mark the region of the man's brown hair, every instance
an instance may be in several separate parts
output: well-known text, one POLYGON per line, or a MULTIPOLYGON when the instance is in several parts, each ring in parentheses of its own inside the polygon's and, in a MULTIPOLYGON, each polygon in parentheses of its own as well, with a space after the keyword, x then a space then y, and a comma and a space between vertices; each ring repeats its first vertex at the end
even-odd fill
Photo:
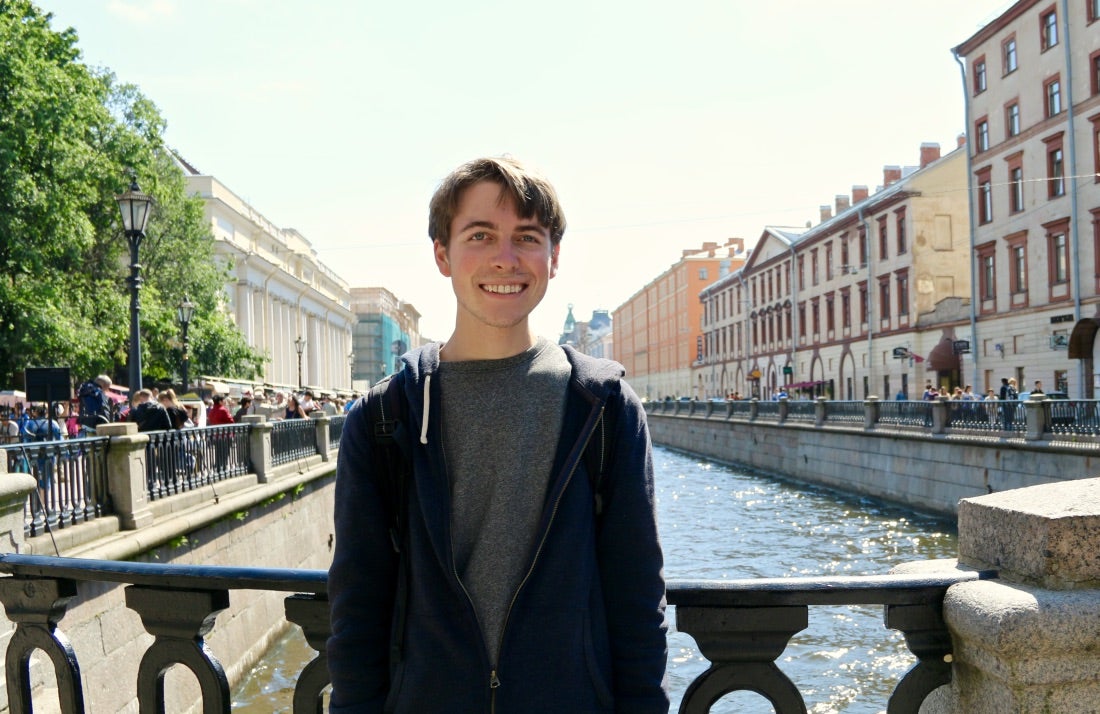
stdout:
POLYGON ((559 245, 566 228, 566 220, 555 190, 548 180, 512 157, 482 157, 467 162, 450 173, 442 182, 431 199, 428 233, 433 242, 438 240, 445 248, 449 245, 451 224, 457 211, 458 204, 464 191, 478 182, 489 181, 501 187, 502 197, 509 196, 515 203, 518 215, 526 219, 534 218, 549 231, 552 245, 559 245))

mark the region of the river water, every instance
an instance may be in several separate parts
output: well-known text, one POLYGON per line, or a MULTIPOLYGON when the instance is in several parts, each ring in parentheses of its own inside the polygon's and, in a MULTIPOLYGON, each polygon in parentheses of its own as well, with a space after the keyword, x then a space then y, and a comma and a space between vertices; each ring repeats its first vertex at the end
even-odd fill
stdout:
MULTIPOLYGON (((656 447, 654 453, 659 519, 668 579, 734 579, 760 577, 884 574, 895 564, 956 556, 956 538, 952 523, 853 496, 788 481, 656 447)), ((801 690, 811 713, 877 714, 882 711, 899 678, 915 663, 899 633, 883 628, 881 606, 811 607, 809 628, 795 636, 777 663, 801 690)), ((234 694, 234 710, 249 714, 289 712, 294 682, 303 665, 315 655, 295 627, 290 634, 275 646, 234 694)), ((669 631, 669 676, 674 713, 684 690, 707 666, 689 635, 669 631)), ((769 714, 773 707, 759 695, 743 692, 723 698, 711 710, 716 714, 769 714)))

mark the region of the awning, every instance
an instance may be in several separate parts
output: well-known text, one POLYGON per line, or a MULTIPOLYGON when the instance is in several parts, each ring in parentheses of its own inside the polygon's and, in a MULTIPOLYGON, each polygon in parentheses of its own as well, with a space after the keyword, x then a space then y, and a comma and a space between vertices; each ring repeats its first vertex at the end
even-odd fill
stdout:
POLYGON ((959 355, 955 353, 953 342, 950 338, 944 338, 932 350, 929 354, 927 360, 931 369, 940 372, 947 372, 960 370, 961 364, 959 355))

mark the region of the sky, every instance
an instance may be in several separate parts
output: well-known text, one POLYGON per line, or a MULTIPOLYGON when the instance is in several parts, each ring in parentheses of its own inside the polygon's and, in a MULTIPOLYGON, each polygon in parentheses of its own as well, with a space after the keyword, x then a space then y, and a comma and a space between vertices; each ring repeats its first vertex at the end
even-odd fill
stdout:
POLYGON ((557 187, 568 221, 557 275, 531 321, 537 333, 557 338, 571 303, 577 320, 588 319, 595 308, 613 310, 678 260, 683 250, 742 236, 751 247, 767 225, 798 226, 819 222, 819 208, 856 185, 881 186, 883 165, 916 165, 921 142, 938 142, 946 154, 965 130, 962 79, 951 50, 1012 5, 1004 0, 833 0, 682 0, 556 0, 551 3, 485 0, 404 2, 265 0, 36 0, 58 29, 76 28, 84 61, 139 87, 166 116, 166 142, 202 172, 214 176, 277 226, 296 229, 312 243, 319 259, 353 287, 384 286, 420 311, 422 334, 444 340, 454 326, 454 293, 434 265, 426 226, 429 197, 449 170, 476 156, 509 154, 537 168, 557 187))

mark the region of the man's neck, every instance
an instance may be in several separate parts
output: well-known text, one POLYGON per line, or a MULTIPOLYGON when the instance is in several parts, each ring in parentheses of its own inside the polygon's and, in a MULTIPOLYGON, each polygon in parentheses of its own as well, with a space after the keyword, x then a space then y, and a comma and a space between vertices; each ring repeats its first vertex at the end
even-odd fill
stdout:
POLYGON ((440 361, 462 361, 503 359, 520 354, 533 347, 537 341, 537 336, 525 326, 521 328, 481 330, 473 332, 456 327, 455 331, 440 349, 440 361))

